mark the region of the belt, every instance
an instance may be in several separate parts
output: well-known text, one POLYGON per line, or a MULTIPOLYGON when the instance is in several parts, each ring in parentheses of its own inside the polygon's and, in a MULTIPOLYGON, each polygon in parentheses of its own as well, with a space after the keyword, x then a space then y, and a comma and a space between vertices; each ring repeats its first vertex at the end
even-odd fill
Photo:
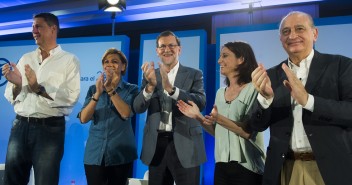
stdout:
POLYGON ((311 152, 295 152, 291 151, 287 153, 287 159, 295 160, 310 161, 316 160, 315 159, 315 157, 313 153, 311 152))
POLYGON ((167 131, 158 131, 158 137, 170 139, 170 140, 173 139, 173 132, 167 131))
POLYGON ((25 117, 18 115, 16 115, 16 119, 33 124, 45 125, 52 126, 58 126, 63 125, 64 121, 64 116, 55 117, 41 118, 29 117, 25 117))

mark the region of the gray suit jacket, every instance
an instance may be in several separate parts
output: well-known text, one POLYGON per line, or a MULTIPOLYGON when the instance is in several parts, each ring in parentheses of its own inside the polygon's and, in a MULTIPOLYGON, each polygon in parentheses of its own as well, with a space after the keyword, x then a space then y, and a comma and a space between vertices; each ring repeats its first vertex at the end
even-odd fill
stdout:
MULTIPOLYGON (((308 77, 305 87, 308 93, 314 96, 314 112, 303 109, 303 124, 317 162, 320 171, 326 185, 334 185, 351 184, 352 180, 352 74, 352 60, 346 57, 335 55, 321 54, 315 50, 308 77)), ((250 124, 256 131, 262 131, 270 126, 270 141, 267 150, 267 156, 263 179, 263 184, 268 185, 277 185, 282 165, 286 158, 286 154, 288 150, 293 128, 293 118, 291 104, 291 97, 289 92, 283 85, 283 80, 287 78, 281 67, 282 63, 268 70, 268 74, 271 80, 275 96, 273 102, 268 109, 262 109, 257 101, 254 105, 252 119, 250 124)))
MULTIPOLYGON (((178 158, 184 168, 188 168, 198 166, 206 161, 206 156, 203 138, 203 132, 202 127, 198 121, 184 116, 178 109, 176 105, 176 101, 172 99, 172 115, 174 138, 174 142, 178 158)), ((157 86, 154 91, 151 98, 147 102, 144 97, 143 92, 147 82, 144 78, 143 80, 140 92, 134 100, 133 107, 136 113, 144 113, 147 109, 147 118, 144 130, 141 158, 144 164, 149 165, 151 162, 155 153, 157 141, 158 130, 160 122, 162 98, 161 98, 163 91, 160 73, 159 69, 156 69, 157 86)), ((203 79, 202 72, 198 70, 180 65, 175 79, 174 86, 180 89, 178 100, 182 100, 186 102, 190 100, 194 101, 201 110, 205 109, 206 99, 203 84, 203 79)))

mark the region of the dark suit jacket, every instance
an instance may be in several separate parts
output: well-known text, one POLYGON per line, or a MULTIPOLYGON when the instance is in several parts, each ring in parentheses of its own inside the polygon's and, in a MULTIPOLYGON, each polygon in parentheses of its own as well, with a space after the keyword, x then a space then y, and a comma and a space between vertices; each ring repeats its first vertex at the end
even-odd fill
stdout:
MULTIPOLYGON (((184 168, 188 168, 198 166, 206 161, 206 157, 204 144, 202 127, 198 121, 184 116, 178 109, 176 105, 176 101, 172 99, 172 108, 173 116, 172 118, 173 122, 174 142, 178 158, 184 168)), ((159 69, 156 69, 157 86, 154 91, 150 100, 146 101, 143 94, 143 90, 147 83, 146 79, 143 79, 141 90, 135 99, 133 105, 134 108, 137 113, 144 113, 148 108, 147 118, 144 130, 141 158, 144 164, 149 165, 151 162, 155 153, 159 125, 160 123, 160 115, 162 100, 161 98, 163 91, 160 73, 159 69)), ((180 89, 178 99, 186 102, 190 100, 194 101, 201 110, 205 108, 206 100, 203 84, 203 79, 202 72, 198 70, 180 65, 175 79, 174 86, 180 89)))
MULTIPOLYGON (((314 96, 314 112, 303 109, 303 124, 317 162, 319 168, 326 185, 343 185, 352 184, 352 60, 343 56, 323 54, 316 51, 311 64, 307 82, 305 87, 308 93, 314 96)), ((258 102, 253 106, 251 125, 256 131, 263 131, 270 126, 270 141, 267 150, 267 156, 263 180, 263 184, 268 185, 273 185, 278 184, 281 168, 286 157, 293 128, 293 118, 291 106, 291 97, 288 90, 283 85, 283 80, 287 78, 281 67, 282 63, 268 70, 268 74, 272 83, 272 87, 275 93, 273 102, 269 108, 265 110, 261 108, 258 102)), ((287 59, 284 63, 287 63, 287 59)))

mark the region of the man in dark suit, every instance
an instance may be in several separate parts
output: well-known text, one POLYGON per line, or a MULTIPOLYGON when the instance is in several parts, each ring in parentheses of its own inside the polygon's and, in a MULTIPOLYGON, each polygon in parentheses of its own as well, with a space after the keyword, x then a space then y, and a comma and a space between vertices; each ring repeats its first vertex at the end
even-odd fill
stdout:
POLYGON ((147 118, 144 131, 141 159, 145 164, 149 166, 149 185, 170 185, 174 183, 184 185, 198 185, 200 176, 200 165, 206 161, 206 157, 204 144, 202 127, 198 121, 183 115, 178 109, 176 105, 177 100, 182 100, 186 102, 190 100, 195 102, 202 110, 205 106, 206 100, 203 84, 203 77, 201 71, 181 65, 178 60, 181 49, 179 38, 172 31, 164 31, 156 39, 157 53, 161 61, 158 69, 155 69, 153 62, 142 64, 142 70, 144 76, 140 93, 136 97, 133 104, 134 110, 138 113, 145 112, 148 108, 147 118))
POLYGON ((267 156, 263 180, 263 184, 268 185, 280 184, 285 185, 339 185, 352 183, 352 63, 352 59, 339 55, 322 54, 312 48, 318 36, 318 31, 309 15, 302 12, 291 12, 280 22, 280 38, 283 47, 290 57, 278 65, 266 71, 262 64, 252 73, 252 81, 259 93, 257 103, 253 106, 251 125, 255 130, 262 131, 270 126, 270 141, 267 150, 267 156))

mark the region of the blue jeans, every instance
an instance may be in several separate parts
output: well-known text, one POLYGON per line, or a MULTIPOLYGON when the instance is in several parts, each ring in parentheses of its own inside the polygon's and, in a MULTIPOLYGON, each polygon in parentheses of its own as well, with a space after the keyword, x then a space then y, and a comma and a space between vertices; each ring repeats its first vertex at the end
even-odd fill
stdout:
POLYGON ((64 149, 65 127, 65 122, 64 117, 55 117, 55 119, 49 119, 41 120, 31 119, 27 120, 16 117, 13 123, 9 140, 6 158, 5 169, 5 175, 4 177, 5 185, 27 185, 29 178, 32 165, 34 169, 35 185, 57 185, 59 181, 60 163, 63 156, 64 149))

